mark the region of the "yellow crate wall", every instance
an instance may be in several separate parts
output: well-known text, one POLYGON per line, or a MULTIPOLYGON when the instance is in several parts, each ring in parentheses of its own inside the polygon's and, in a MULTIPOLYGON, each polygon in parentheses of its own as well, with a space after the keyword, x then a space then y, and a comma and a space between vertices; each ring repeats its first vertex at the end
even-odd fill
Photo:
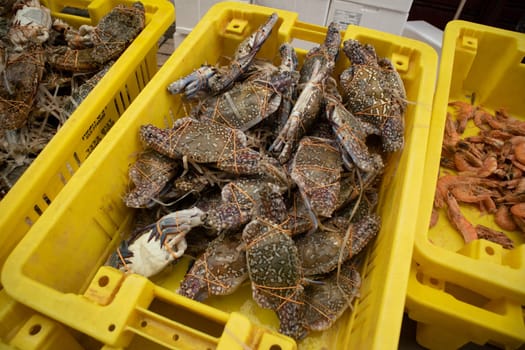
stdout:
MULTIPOLYGON (((111 346, 128 346, 137 335, 171 348, 198 348, 197 344, 218 349, 241 348, 240 340, 255 348, 268 349, 277 344, 281 349, 295 349, 295 342, 268 331, 277 329, 277 319, 271 311, 260 309, 250 302, 249 285, 230 297, 208 299, 204 305, 173 293, 185 271, 187 260, 177 264, 174 270, 159 274, 150 280, 136 275, 125 275, 111 268, 101 266, 129 229, 133 211, 123 205, 122 196, 128 189, 128 168, 142 147, 138 138, 139 127, 147 122, 163 127, 170 126, 175 118, 185 115, 186 110, 179 96, 170 96, 165 89, 170 82, 192 71, 203 63, 214 63, 223 55, 231 55, 239 42, 267 19, 273 9, 236 3, 221 3, 213 8, 178 48, 85 163, 9 258, 2 273, 2 280, 8 293, 18 300, 111 346), (161 302, 166 305, 160 310, 173 309, 178 311, 166 314, 151 308, 161 302), (38 300, 29 297, 28 291, 41 293, 38 300), (195 317, 200 321, 189 327, 185 322, 195 317), (208 329, 197 328, 207 323, 215 325, 208 329), (241 314, 248 305, 253 311, 241 314)), ((361 298, 354 304, 354 313, 347 313, 328 331, 312 335, 298 345, 304 348, 343 347, 380 349, 397 348, 416 223, 411 219, 417 211, 422 179, 410 174, 421 174, 428 133, 437 62, 437 55, 430 47, 420 42, 364 28, 351 26, 344 32, 344 39, 355 38, 376 46, 379 55, 391 58, 400 72, 410 101, 406 115, 406 145, 403 152, 393 155, 381 189, 379 211, 383 218, 383 226, 365 261, 361 298)), ((297 14, 285 11, 276 11, 281 18, 257 57, 276 60, 279 44, 297 39, 321 43, 327 29, 297 21, 297 14)), ((341 55, 335 71, 338 75, 349 61, 341 55)), ((306 51, 298 50, 301 61, 306 51)))

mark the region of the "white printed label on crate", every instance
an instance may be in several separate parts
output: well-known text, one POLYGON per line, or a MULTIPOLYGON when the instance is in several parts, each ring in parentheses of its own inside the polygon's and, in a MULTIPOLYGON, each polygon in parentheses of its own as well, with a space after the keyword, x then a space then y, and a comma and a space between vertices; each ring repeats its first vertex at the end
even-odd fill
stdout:
POLYGON ((338 23, 338 25, 341 30, 345 30, 348 25, 351 24, 355 25, 359 25, 361 21, 362 13, 349 11, 347 10, 339 9, 335 9, 333 19, 334 22, 338 23))

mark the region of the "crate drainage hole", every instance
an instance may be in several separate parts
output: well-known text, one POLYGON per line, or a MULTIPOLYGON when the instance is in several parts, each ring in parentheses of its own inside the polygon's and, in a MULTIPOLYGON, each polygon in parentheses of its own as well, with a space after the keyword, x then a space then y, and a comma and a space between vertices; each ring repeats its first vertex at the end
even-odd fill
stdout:
POLYGON ((525 64, 525 55, 521 60, 521 64, 525 64))
POLYGON ((282 350, 281 346, 276 344, 272 345, 269 349, 270 350, 282 350))
POLYGON ((141 320, 140 326, 143 328, 145 328, 147 325, 148 324, 147 321, 143 320, 142 322, 141 320))
POLYGON ((111 332, 113 332, 116 328, 117 327, 113 324, 111 324, 108 326, 108 330, 111 332))
POLYGON ((34 210, 40 217, 43 213, 39 206, 37 205, 34 206, 34 210))
POLYGON ((488 255, 494 255, 495 252, 493 247, 489 246, 487 246, 486 245, 485 250, 488 255))
POLYGON ((174 341, 178 341, 179 339, 179 335, 178 334, 174 334, 172 337, 172 338, 174 341))
POLYGON ((108 285, 109 283, 109 277, 107 276, 101 276, 98 281, 98 285, 101 287, 104 287, 108 285))
POLYGON ((32 336, 37 334, 41 331, 42 327, 40 324, 35 324, 37 325, 33 325, 29 330, 29 335, 33 335, 32 336))

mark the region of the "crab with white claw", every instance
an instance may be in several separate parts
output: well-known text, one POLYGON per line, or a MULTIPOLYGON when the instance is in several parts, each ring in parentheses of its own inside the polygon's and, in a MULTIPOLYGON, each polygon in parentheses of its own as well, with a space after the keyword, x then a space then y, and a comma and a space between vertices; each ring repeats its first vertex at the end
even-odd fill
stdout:
POLYGON ((258 51, 269 36, 278 19, 277 13, 272 13, 266 22, 247 38, 241 42, 236 51, 232 61, 228 67, 216 67, 205 65, 186 76, 175 81, 168 86, 168 91, 173 94, 184 93, 186 97, 190 98, 200 91, 211 93, 213 95, 218 94, 227 89, 239 78, 239 76, 246 72, 258 51))
POLYGON ((378 58, 373 46, 368 44, 363 45, 359 41, 350 39, 343 43, 343 50, 351 62, 351 66, 340 75, 340 81, 346 106, 353 115, 377 128, 382 139, 383 151, 392 152, 402 149, 404 142, 404 115, 406 108, 406 95, 403 83, 398 73, 390 61, 386 58, 378 58))
POLYGON ((292 58, 290 58, 291 52, 296 53, 289 44, 284 44, 281 53, 282 64, 277 68, 272 65, 263 67, 260 71, 255 70, 245 81, 234 84, 232 88, 218 95, 209 97, 199 104, 196 114, 198 119, 209 119, 227 126, 245 131, 251 128, 277 111, 283 103, 287 102, 289 91, 293 91, 293 86, 297 84, 298 73, 290 67, 292 58))
POLYGON ((255 209, 260 203, 263 197, 272 192, 282 193, 286 188, 271 182, 274 180, 268 177, 265 181, 262 177, 257 178, 240 178, 229 183, 224 186, 221 191, 221 202, 214 206, 203 210, 196 206, 193 208, 200 213, 198 220, 194 215, 196 213, 185 210, 181 210, 165 215, 157 221, 155 228, 155 233, 162 236, 170 233, 171 227, 188 226, 194 227, 203 226, 213 230, 219 233, 224 231, 241 229, 243 225, 250 221, 253 215, 255 209))
POLYGON ((184 222, 172 216, 172 224, 159 229, 156 224, 150 225, 145 228, 147 231, 132 239, 131 243, 127 241, 123 241, 121 245, 113 255, 109 258, 109 264, 114 267, 129 273, 136 273, 148 277, 152 276, 158 273, 175 260, 183 256, 187 246, 185 237, 192 227, 196 226, 195 222, 201 222, 204 214, 200 209, 196 208, 189 209, 177 212, 177 216, 184 217, 184 222))

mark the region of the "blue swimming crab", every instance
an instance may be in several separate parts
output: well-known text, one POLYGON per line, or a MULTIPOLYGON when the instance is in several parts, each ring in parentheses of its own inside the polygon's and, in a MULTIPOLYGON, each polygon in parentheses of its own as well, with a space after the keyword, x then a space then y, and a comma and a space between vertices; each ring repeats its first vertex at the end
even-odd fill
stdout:
POLYGON ((338 318, 348 309, 355 298, 359 296, 359 292, 361 285, 361 277, 358 271, 357 266, 352 260, 343 264, 340 270, 335 270, 312 283, 307 284, 304 288, 304 311, 303 322, 304 328, 310 331, 321 331, 329 329, 338 318))
POLYGON ((76 72, 91 72, 96 71, 112 60, 117 59, 133 40, 145 27, 145 6, 140 2, 135 2, 130 6, 122 4, 116 6, 102 18, 96 26, 92 27, 82 27, 77 34, 74 30, 68 27, 66 36, 72 44, 65 46, 64 45, 56 46, 51 45, 46 48, 46 60, 52 67, 61 70, 76 72), (79 41, 78 36, 83 37, 81 41, 86 44, 80 47, 74 43, 79 41))
POLYGON ((374 134, 380 134, 380 130, 372 124, 363 121, 359 118, 355 117, 343 104, 334 79, 328 79, 327 86, 324 97, 326 112, 326 117, 331 125, 335 136, 342 150, 342 159, 347 169, 351 169, 354 163, 360 170, 367 172, 373 172, 378 173, 382 171, 384 165, 381 157, 372 153, 367 146, 366 141, 368 136, 374 134))
POLYGON ((246 258, 252 289, 252 297, 260 307, 275 310, 280 322, 280 332, 296 339, 300 339, 307 335, 302 324, 303 310, 303 288, 302 283, 303 279, 300 261, 297 248, 286 230, 281 226, 287 216, 285 203, 277 197, 277 201, 273 201, 269 209, 259 205, 258 215, 243 228, 242 239, 246 247, 246 258))
POLYGON ((336 27, 331 25, 328 30, 324 41, 320 46, 310 50, 303 64, 301 71, 300 83, 304 81, 299 87, 300 93, 288 118, 285 124, 269 149, 272 152, 276 153, 279 161, 283 164, 289 160, 297 144, 301 138, 315 121, 321 109, 324 92, 324 84, 326 80, 330 75, 335 65, 335 61, 341 40, 340 34, 336 27))
POLYGON ((270 173, 283 179, 287 177, 279 165, 271 158, 248 147, 246 135, 240 130, 207 120, 199 120, 189 117, 177 119, 172 128, 162 129, 150 124, 141 126, 140 133, 141 139, 145 145, 173 159, 182 159, 197 163, 212 164, 218 169, 237 175, 253 175, 270 173))
POLYGON ((356 40, 351 39, 343 42, 343 50, 351 62, 351 66, 340 75, 340 81, 346 106, 351 113, 363 122, 368 123, 377 129, 382 139, 383 151, 392 152, 402 149, 404 142, 404 115, 406 108, 406 95, 403 83, 393 64, 386 58, 378 58, 374 47, 369 44, 363 44, 356 40))
POLYGON ((278 67, 268 64, 259 70, 255 69, 246 80, 234 84, 232 88, 218 95, 211 96, 203 100, 198 106, 195 117, 199 119, 208 119, 244 131, 248 130, 280 109, 282 103, 289 104, 289 95, 297 83, 299 76, 295 70, 297 57, 293 48, 290 44, 283 44, 280 49, 282 64, 278 67))
POLYGON ((139 154, 138 158, 130 168, 128 173, 130 179, 133 183, 132 189, 125 195, 124 200, 128 207, 136 208, 151 207, 155 202, 155 200, 168 183, 174 176, 180 165, 172 159, 157 152, 151 149, 147 149, 139 154))
POLYGON ((182 295, 195 300, 202 301, 211 295, 227 295, 233 293, 244 281, 248 279, 248 273, 246 261, 246 255, 240 235, 240 231, 236 233, 221 233, 218 237, 211 241, 203 254, 199 256, 193 264, 190 270, 186 274, 177 292, 182 295))
MULTIPOLYGON (((336 208, 337 203, 340 191, 340 183, 342 168, 341 154, 337 146, 332 140, 307 136, 302 138, 296 151, 291 165, 291 169, 290 173, 291 177, 297 185, 300 192, 307 207, 312 214, 313 222, 316 223, 318 216, 325 217, 330 217, 336 208)), ((317 228, 316 224, 313 229, 317 228)))
POLYGON ((207 65, 203 66, 186 76, 175 81, 168 86, 168 91, 173 94, 184 93, 186 97, 190 98, 195 97, 197 93, 201 91, 213 95, 218 94, 230 88, 235 81, 244 73, 247 71, 255 56, 269 36, 278 19, 278 15, 274 13, 269 16, 268 20, 247 38, 240 43, 234 55, 232 62, 227 67, 218 67, 207 65))

